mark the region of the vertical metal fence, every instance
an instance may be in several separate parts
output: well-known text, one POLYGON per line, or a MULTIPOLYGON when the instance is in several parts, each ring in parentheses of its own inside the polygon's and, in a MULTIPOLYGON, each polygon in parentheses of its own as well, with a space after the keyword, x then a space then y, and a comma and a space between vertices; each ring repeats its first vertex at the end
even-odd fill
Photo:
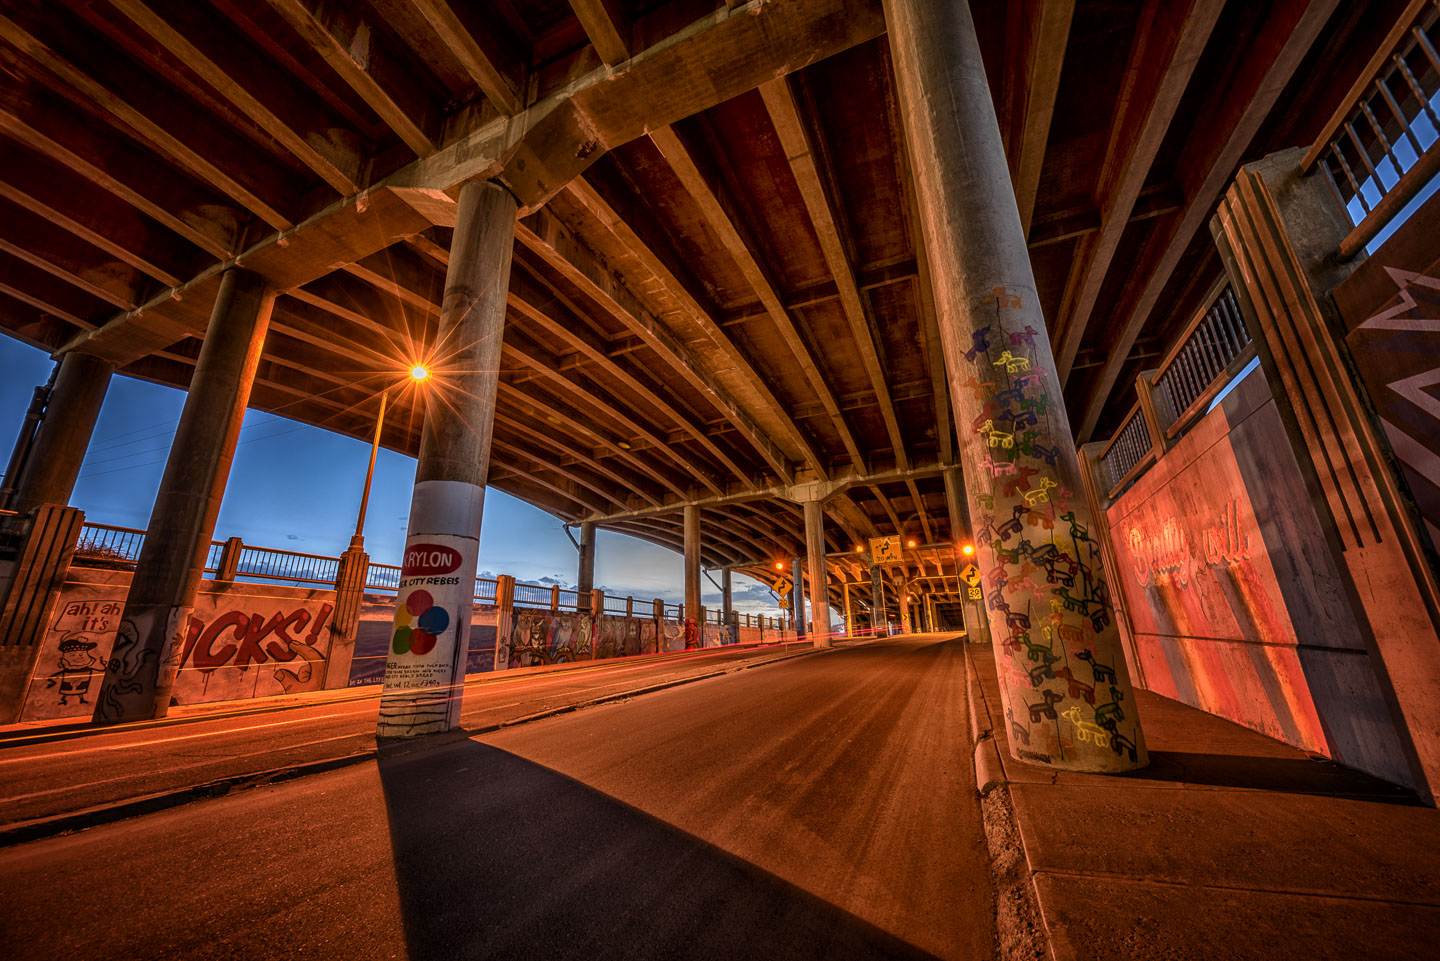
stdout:
POLYGON ((1164 360, 1154 379, 1169 407, 1167 419, 1173 421, 1181 420, 1191 407, 1226 370, 1228 365, 1252 342, 1233 290, 1227 284, 1200 319, 1164 360))

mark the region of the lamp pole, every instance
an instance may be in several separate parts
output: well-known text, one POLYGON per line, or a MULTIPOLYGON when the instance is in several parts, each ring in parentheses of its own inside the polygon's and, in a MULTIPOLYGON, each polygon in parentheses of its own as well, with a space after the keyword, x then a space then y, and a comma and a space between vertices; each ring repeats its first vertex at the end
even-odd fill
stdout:
POLYGON ((355 531, 350 544, 351 548, 363 548, 363 531, 375 466, 381 439, 388 398, 389 388, 380 392, 380 402, 360 505, 358 513, 355 531))
MULTIPOLYGON (((380 401, 361 500, 354 534, 350 543, 352 549, 363 548, 363 531, 376 461, 381 440, 390 390, 399 385, 392 385, 379 392, 380 401)), ((419 385, 429 378, 429 368, 418 364, 409 371, 410 382, 419 385)))

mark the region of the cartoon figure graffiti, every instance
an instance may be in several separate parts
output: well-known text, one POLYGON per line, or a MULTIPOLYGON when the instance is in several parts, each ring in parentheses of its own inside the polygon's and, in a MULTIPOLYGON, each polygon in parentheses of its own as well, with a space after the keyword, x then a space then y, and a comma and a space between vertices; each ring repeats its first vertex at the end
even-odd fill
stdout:
POLYGON ((99 645, 82 634, 73 633, 66 636, 59 646, 58 670, 49 676, 46 689, 58 688, 61 706, 69 704, 69 698, 76 697, 81 704, 90 703, 85 697, 95 673, 104 671, 105 660, 93 652, 99 645))

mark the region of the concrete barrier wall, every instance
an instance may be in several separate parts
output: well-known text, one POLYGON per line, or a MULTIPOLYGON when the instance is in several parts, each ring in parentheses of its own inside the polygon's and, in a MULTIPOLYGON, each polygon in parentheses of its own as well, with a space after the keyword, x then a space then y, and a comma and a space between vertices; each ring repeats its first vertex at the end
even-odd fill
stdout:
POLYGON ((1131 624, 1142 685, 1156 692, 1398 783, 1409 784, 1409 769, 1361 627, 1307 491, 1286 430, 1263 373, 1257 368, 1214 410, 1210 412, 1107 510, 1126 610, 1131 624))
MULTIPOLYGON (((332 640, 331 623, 335 602, 334 590, 223 582, 203 581, 187 629, 172 703, 183 704, 266 696, 321 689, 332 640)), ((88 716, 117 632, 131 578, 129 571, 71 566, 48 627, 25 700, 22 719, 29 720, 88 716)))

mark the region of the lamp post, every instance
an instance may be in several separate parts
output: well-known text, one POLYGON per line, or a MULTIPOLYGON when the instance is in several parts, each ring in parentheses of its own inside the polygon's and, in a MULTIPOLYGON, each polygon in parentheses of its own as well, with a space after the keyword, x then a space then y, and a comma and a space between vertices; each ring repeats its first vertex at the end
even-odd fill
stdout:
MULTIPOLYGON (((363 531, 376 461, 380 444, 388 402, 388 394, 397 384, 384 388, 380 393, 380 402, 355 530, 350 543, 352 549, 363 549, 363 531)), ((427 380, 430 373, 425 366, 416 364, 409 372, 409 383, 419 384, 427 380)))

